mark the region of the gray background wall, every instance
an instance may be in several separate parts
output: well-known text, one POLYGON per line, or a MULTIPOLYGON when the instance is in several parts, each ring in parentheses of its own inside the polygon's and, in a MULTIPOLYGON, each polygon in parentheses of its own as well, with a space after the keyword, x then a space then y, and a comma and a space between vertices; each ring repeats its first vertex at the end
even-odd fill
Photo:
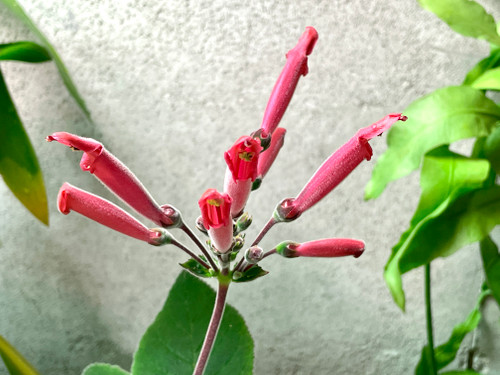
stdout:
MULTIPOLYGON (((282 124, 289 129, 285 146, 263 185, 247 204, 256 222, 247 235, 253 238, 280 199, 295 195, 320 163, 362 126, 366 126, 390 112, 402 111, 413 100, 439 87, 460 83, 465 73, 489 51, 487 43, 459 36, 412 0, 370 1, 359 0, 311 1, 153 1, 25 1, 21 3, 59 51, 91 111, 96 126, 88 125, 62 84, 53 63, 39 65, 5 62, 0 64, 41 163, 50 203, 50 228, 39 224, 0 182, 0 330, 43 374, 77 374, 92 361, 110 362, 129 369, 132 354, 143 332, 155 317, 180 270, 177 264, 187 258, 174 248, 153 248, 111 231, 76 214, 64 216, 56 211, 56 194, 64 181, 117 201, 101 184, 78 168, 79 155, 59 145, 46 143, 43 137, 55 131, 69 131, 99 139, 137 174, 158 201, 175 205, 191 223, 198 215, 197 200, 207 187, 221 188, 224 170, 223 152, 241 135, 259 127, 270 91, 285 61, 284 54, 293 47, 307 24, 317 28, 320 38, 309 61, 310 74, 302 79, 282 124)), ((422 270, 417 270, 403 277, 408 299, 406 315, 394 305, 381 275, 391 248, 408 223, 419 196, 417 174, 391 185, 379 200, 363 202, 363 190, 375 163, 364 163, 327 198, 294 223, 275 227, 262 244, 269 248, 284 239, 302 241, 335 236, 365 239, 367 251, 360 259, 267 259, 263 264, 272 274, 249 285, 234 285, 228 299, 244 316, 256 343, 255 374, 411 374, 425 340, 422 270)), ((433 265, 436 342, 445 341, 454 325, 465 318, 475 302, 482 279, 477 247, 473 246, 433 265)), ((492 304, 487 306, 490 318, 480 329, 481 359, 485 374, 500 374, 500 365, 494 355, 498 350, 498 309, 492 304)), ((33 38, 29 31, 0 5, 0 43, 33 38)), ((500 5, 494 0, 480 2, 500 20, 500 5)), ((375 159, 386 149, 384 137, 373 140, 375 159)))

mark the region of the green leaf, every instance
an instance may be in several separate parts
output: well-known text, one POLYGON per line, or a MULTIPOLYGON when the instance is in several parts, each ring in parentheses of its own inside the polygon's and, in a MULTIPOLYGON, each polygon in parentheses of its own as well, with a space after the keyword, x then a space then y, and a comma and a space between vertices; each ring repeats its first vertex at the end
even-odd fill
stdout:
POLYGON ((0 173, 8 187, 28 210, 43 223, 48 224, 48 207, 45 189, 42 175, 35 152, 24 129, 21 121, 17 113, 0 70, 0 173))
POLYGON ((424 159, 420 181, 422 192, 416 212, 411 220, 409 229, 403 233, 398 243, 393 247, 391 255, 385 267, 384 277, 397 305, 404 310, 405 298, 402 284, 401 275, 411 269, 425 264, 438 256, 445 256, 451 254, 450 245, 455 251, 457 246, 453 246, 453 239, 460 240, 460 227, 454 228, 450 226, 440 234, 438 225, 446 225, 447 221, 459 220, 457 216, 448 218, 454 211, 446 212, 454 207, 456 198, 480 188, 489 175, 489 163, 483 159, 469 159, 448 151, 445 147, 441 147, 428 154, 424 159))
POLYGON ((33 62, 31 63, 50 61, 51 58, 47 50, 43 47, 35 43, 27 41, 22 41, 18 42, 5 44, 0 44, 0 60, 15 60, 27 62, 33 62))
POLYGON ((500 174, 500 126, 497 126, 489 136, 487 137, 483 147, 484 154, 487 159, 491 162, 492 168, 497 172, 495 173, 500 174))
POLYGON ((90 113, 87 108, 84 101, 78 92, 78 91, 70 76, 68 71, 55 49, 43 33, 38 28, 16 0, 0 0, 0 1, 38 37, 47 50, 51 57, 54 61, 59 71, 59 73, 66 87, 88 119, 90 120, 90 113))
POLYGON ((451 29, 465 36, 481 39, 485 39, 489 42, 500 46, 500 37, 497 32, 496 24, 494 19, 491 15, 487 13, 483 7, 474 1, 470 0, 419 0, 420 5, 424 8, 432 12, 449 25, 451 29))
POLYGON ((82 375, 130 375, 130 373, 122 369, 118 366, 101 363, 94 363, 85 368, 82 375))
POLYGON ((455 370, 457 371, 452 371, 440 373, 440 375, 479 375, 481 374, 477 372, 472 370, 455 370))
MULTIPOLYGON (((203 341, 213 309, 215 297, 215 292, 202 281, 186 272, 182 272, 171 289, 166 303, 154 322, 148 329, 142 339, 135 355, 132 370, 133 375, 189 375, 193 372, 203 341)), ((253 342, 242 317, 233 307, 227 305, 224 314, 215 344, 204 375, 236 375, 251 374, 253 366, 253 342)))
POLYGON ((471 85, 473 82, 487 71, 495 68, 500 67, 500 48, 496 48, 491 51, 490 56, 489 56, 482 60, 467 74, 465 79, 462 85, 471 85))
POLYGON ((486 277, 486 282, 498 304, 500 305, 500 254, 496 245, 488 235, 480 243, 480 248, 483 264, 484 269, 486 277))
POLYGON ((238 272, 238 274, 233 274, 233 281, 236 282, 246 282, 251 281, 263 276, 267 275, 269 272, 264 270, 259 266, 258 265, 254 265, 254 266, 244 272, 238 272))
MULTIPOLYGON (((437 369, 440 370, 452 362, 455 358, 463 340, 467 334, 476 329, 481 317, 481 304, 485 297, 492 293, 488 290, 481 292, 475 307, 465 320, 454 327, 451 335, 447 342, 437 347, 434 351, 437 369)), ((429 367, 430 359, 428 356, 428 346, 424 346, 422 350, 421 358, 417 366, 415 373, 417 375, 426 375, 431 373, 429 367)), ((465 372, 458 372, 463 374, 465 372)))
POLYGON ((405 123, 394 127, 389 131, 387 139, 388 149, 380 158, 373 171, 373 175, 365 189, 365 199, 375 198, 380 195, 388 183, 404 176, 418 168, 423 156, 429 151, 439 146, 448 144, 461 139, 486 136, 491 132, 492 128, 500 118, 500 108, 482 92, 467 86, 442 88, 412 103, 404 113, 409 118, 405 123))
MULTIPOLYGON (((180 264, 182 267, 196 276, 204 277, 205 278, 209 278, 214 276, 209 269, 208 269, 204 267, 199 263, 195 260, 191 258, 187 261, 183 263, 180 264)), ((203 260, 207 260, 203 257, 202 256, 203 260)))
POLYGON ((40 375, 25 358, 4 338, 0 334, 0 356, 4 362, 10 375, 40 375))
POLYGON ((474 81, 471 85, 474 88, 482 90, 500 90, 500 67, 498 67, 485 72, 474 81))

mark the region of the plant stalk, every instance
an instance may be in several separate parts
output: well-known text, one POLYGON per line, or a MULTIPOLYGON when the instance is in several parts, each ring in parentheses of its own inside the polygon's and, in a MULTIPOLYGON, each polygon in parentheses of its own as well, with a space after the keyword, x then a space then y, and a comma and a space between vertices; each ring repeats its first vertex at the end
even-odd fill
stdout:
POLYGON ((202 375, 205 369, 219 329, 225 307, 226 300, 229 284, 230 283, 219 280, 219 283, 216 298, 214 308, 202 348, 199 355, 193 374, 194 375, 202 375))
POLYGON ((430 361, 430 365, 431 375, 438 375, 437 366, 436 362, 434 349, 433 328, 432 314, 431 297, 431 272, 430 263, 425 264, 425 293, 426 315, 427 330, 428 352, 430 361))

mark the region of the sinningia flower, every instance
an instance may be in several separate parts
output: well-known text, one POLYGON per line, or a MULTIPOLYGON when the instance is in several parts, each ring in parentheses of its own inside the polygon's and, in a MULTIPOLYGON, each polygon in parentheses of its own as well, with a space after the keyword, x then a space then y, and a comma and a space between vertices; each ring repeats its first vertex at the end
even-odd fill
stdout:
POLYGON ((270 144, 268 149, 262 152, 259 158, 257 169, 257 179, 253 187, 254 190, 260 186, 262 180, 265 176, 271 167, 275 160, 280 150, 284 144, 284 140, 286 133, 286 129, 282 128, 277 128, 274 132, 272 136, 270 144))
POLYGON ((228 167, 225 178, 224 185, 224 191, 232 198, 231 211, 231 217, 239 216, 244 208, 249 196, 253 182, 257 176, 257 172, 259 156, 262 149, 259 141, 249 136, 242 136, 236 142, 224 155, 225 160, 228 167))
POLYGON ((288 258, 299 257, 332 257, 353 256, 357 258, 362 255, 365 249, 365 245, 363 241, 353 239, 335 238, 330 238, 301 243, 296 243, 288 241, 283 242, 276 247, 276 252, 281 255, 288 258))
POLYGON ((286 199, 279 204, 275 211, 274 217, 278 221, 290 221, 295 219, 323 198, 351 173, 363 160, 370 160, 372 155, 372 149, 368 142, 371 139, 387 130, 398 120, 406 121, 407 117, 400 114, 390 114, 379 121, 367 127, 360 129, 353 137, 330 156, 319 168, 295 199, 286 199))
POLYGON ((198 202, 201 212, 203 227, 207 230, 213 246, 219 253, 225 253, 231 249, 233 240, 233 224, 230 212, 231 210, 231 198, 228 194, 220 193, 214 189, 208 189, 202 196, 198 202))
POLYGON ((308 72, 307 60, 307 56, 311 54, 318 37, 317 31, 312 27, 307 27, 299 40, 298 44, 286 54, 287 61, 273 89, 267 105, 261 127, 265 134, 272 134, 278 125, 285 112, 294 92, 301 75, 305 76, 308 72))
POLYGON ((114 204, 100 197, 75 187, 68 183, 64 183, 59 192, 57 201, 59 211, 66 215, 71 211, 75 211, 93 220, 110 228, 134 238, 141 240, 153 245, 161 245, 170 243, 172 239, 171 235, 163 228, 149 229, 129 214, 114 204))
POLYGON ((74 149, 84 151, 80 164, 81 169, 95 175, 101 182, 139 213, 148 218, 158 225, 165 227, 169 227, 179 225, 180 217, 174 208, 169 206, 164 209, 158 205, 135 175, 117 158, 104 148, 102 144, 95 140, 90 138, 86 138, 64 132, 57 132, 45 138, 49 141, 55 141, 68 146, 74 149))

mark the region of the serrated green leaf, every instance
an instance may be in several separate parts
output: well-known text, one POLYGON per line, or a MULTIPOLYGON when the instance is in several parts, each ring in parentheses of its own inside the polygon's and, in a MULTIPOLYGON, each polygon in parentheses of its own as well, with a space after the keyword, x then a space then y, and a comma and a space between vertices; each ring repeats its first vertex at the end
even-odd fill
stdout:
POLYGON ((446 23, 455 31, 465 36, 481 39, 485 39, 489 42, 500 46, 500 37, 497 32, 497 28, 494 18, 480 5, 474 1, 470 0, 418 0, 421 6, 435 14, 446 23))
POLYGON ((94 363, 85 368, 82 375, 130 375, 130 373, 122 369, 118 366, 101 363, 94 363))
POLYGON ((254 266, 244 272, 242 272, 240 277, 236 278, 235 278, 233 274, 233 281, 236 282, 246 282, 251 281, 263 276, 267 275, 269 272, 264 270, 259 266, 258 265, 254 265, 254 266))
POLYGON ((4 338, 0 335, 0 356, 4 362, 8 371, 9 371, 10 375, 40 375, 34 368, 13 346, 4 338))
POLYGON ((41 172, 36 155, 15 108, 0 70, 0 173, 8 187, 28 210, 43 223, 48 224, 48 207, 45 188, 41 172))
POLYGON ((487 235, 480 243, 480 248, 483 264, 484 269, 486 277, 486 282, 498 304, 500 305, 500 254, 496 245, 491 238, 487 235))
POLYGON ((489 160, 491 164, 493 169, 495 170, 497 174, 500 174, 500 126, 497 126, 492 132, 486 139, 483 148, 484 156, 489 160))
POLYGON ((50 61, 51 58, 47 50, 43 47, 35 43, 27 41, 22 41, 18 42, 4 44, 0 44, 0 60, 14 60, 34 63, 41 62, 50 61))
POLYGON ((471 85, 471 87, 482 90, 496 90, 496 91, 500 90, 500 67, 495 68, 485 72, 474 81, 471 85))
POLYGON ((191 258, 187 261, 183 263, 180 264, 182 267, 196 276, 207 278, 213 277, 213 276, 209 269, 208 269, 204 267, 199 263, 195 260, 191 258))
POLYGON ((45 47, 57 66, 60 75, 65 85, 89 121, 90 119, 90 113, 87 108, 83 99, 80 95, 75 85, 72 80, 66 67, 55 49, 46 37, 35 24, 16 0, 0 0, 0 1, 37 36, 45 47))
MULTIPOLYGON (((481 317, 481 304, 485 297, 492 293, 488 290, 481 293, 476 304, 475 308, 471 311, 466 320, 460 323, 453 328, 452 333, 447 342, 437 347, 434 351, 437 369, 440 370, 449 364, 454 360, 461 345, 466 335, 476 329, 481 317)), ((422 350, 421 357, 416 369, 415 375, 426 375, 431 373, 429 366, 430 360, 428 352, 428 346, 424 346, 422 350)), ((457 372, 463 374, 465 372, 457 372)))
POLYGON ((495 68, 500 67, 500 48, 496 48, 491 51, 490 56, 489 56, 479 62, 474 68, 470 70, 465 79, 462 85, 469 85, 473 84, 473 82, 487 71, 495 68))
POLYGON ((404 176, 418 168, 424 155, 429 151, 439 146, 449 144, 455 141, 466 138, 487 136, 500 118, 500 108, 482 92, 467 86, 456 86, 440 89, 412 103, 404 113, 409 118, 404 124, 394 127, 389 131, 387 139, 388 149, 380 158, 373 171, 373 175, 365 189, 365 199, 375 198, 380 195, 388 183, 404 176))
MULTIPOLYGON (((166 303, 154 322, 148 329, 142 339, 135 355, 132 370, 133 375, 189 375, 193 372, 202 344, 214 306, 215 292, 202 281, 186 272, 182 272, 171 289, 166 303)), ((253 342, 242 317, 233 307, 227 305, 224 314, 214 347, 204 375, 246 375, 252 373, 253 363, 253 342)))
POLYGON ((419 203, 408 230, 403 233, 398 243, 393 247, 391 255, 385 267, 384 277, 397 305, 404 309, 405 299, 402 283, 401 275, 411 269, 425 264, 438 256, 450 255, 444 250, 453 237, 454 233, 450 232, 450 238, 445 237, 445 232, 441 233, 432 231, 434 223, 440 223, 446 212, 454 203, 457 198, 474 190, 480 188, 489 175, 489 163, 482 159, 469 159, 448 151, 445 147, 441 147, 428 154, 424 159, 420 181, 422 192, 419 203), (411 258, 414 252, 419 252, 417 259, 411 258), (421 239, 424 233, 431 236, 427 239, 421 239), (422 242, 431 242, 431 246, 423 246, 422 242))

